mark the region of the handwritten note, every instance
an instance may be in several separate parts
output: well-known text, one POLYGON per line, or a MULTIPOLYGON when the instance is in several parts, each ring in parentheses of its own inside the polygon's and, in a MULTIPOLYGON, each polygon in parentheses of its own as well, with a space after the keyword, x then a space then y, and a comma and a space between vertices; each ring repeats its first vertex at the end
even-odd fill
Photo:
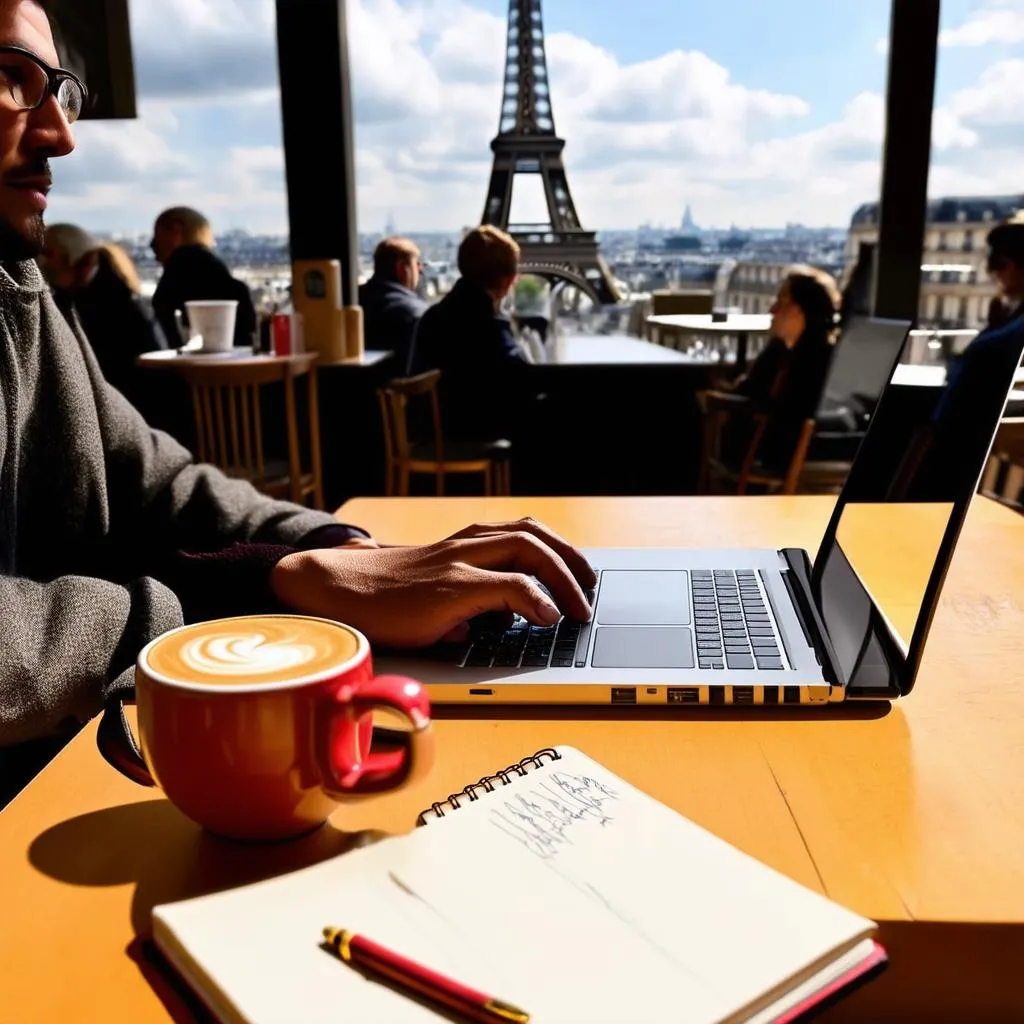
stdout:
POLYGON ((612 788, 590 777, 561 771, 550 771, 530 789, 512 794, 489 813, 491 824, 517 841, 537 856, 547 859, 557 855, 561 847, 572 842, 572 829, 579 821, 591 821, 605 827, 614 821, 609 805, 619 800, 619 793, 612 788))

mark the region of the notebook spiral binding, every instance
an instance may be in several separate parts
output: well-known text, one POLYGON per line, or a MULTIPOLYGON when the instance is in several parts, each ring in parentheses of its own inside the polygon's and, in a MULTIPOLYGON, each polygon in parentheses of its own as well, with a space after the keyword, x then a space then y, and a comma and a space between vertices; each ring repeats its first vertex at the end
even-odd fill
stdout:
POLYGON ((544 765, 561 759, 561 755, 553 748, 545 748, 530 756, 489 776, 485 777, 440 801, 435 802, 418 816, 417 825, 425 825, 428 821, 444 817, 447 811, 454 811, 460 808, 460 800, 477 801, 480 797, 476 790, 482 789, 488 793, 494 791, 497 783, 504 787, 513 781, 513 774, 517 777, 522 777, 544 765))

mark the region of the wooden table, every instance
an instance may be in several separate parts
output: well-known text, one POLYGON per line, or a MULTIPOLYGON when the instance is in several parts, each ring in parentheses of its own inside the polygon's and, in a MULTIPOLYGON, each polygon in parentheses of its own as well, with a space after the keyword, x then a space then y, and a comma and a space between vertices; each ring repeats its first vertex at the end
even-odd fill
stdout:
POLYGON ((567 335, 559 342, 552 342, 552 349, 557 358, 552 362, 544 365, 571 366, 608 366, 695 363, 696 361, 684 353, 642 340, 622 335, 567 335))
POLYGON ((228 353, 204 354, 182 350, 169 349, 145 353, 137 357, 136 361, 139 366, 146 369, 174 369, 189 366, 203 366, 226 363, 233 365, 264 365, 274 363, 290 363, 298 367, 309 368, 317 358, 317 353, 298 353, 286 356, 263 354, 254 354, 249 347, 238 347, 228 353))
MULTIPOLYGON (((772 317, 766 314, 730 314, 724 319, 715 319, 712 314, 668 314, 648 317, 647 324, 655 330, 678 334, 735 336, 737 340, 737 349, 734 360, 737 368, 742 369, 746 366, 749 340, 750 335, 766 335, 770 332, 772 317)), ((734 361, 729 359, 722 362, 734 361)))
MULTIPOLYGON (((436 709, 437 764, 426 783, 337 817, 335 825, 404 830, 422 806, 542 746, 573 743, 636 785, 773 867, 878 921, 893 962, 887 974, 831 1011, 828 1020, 1005 1021, 1024 1018, 1024 742, 1024 612, 1019 595, 1024 574, 1024 519, 981 498, 971 508, 914 692, 891 707, 837 707, 819 715, 784 709, 693 709, 686 713, 641 709, 436 709)), ((0 1019, 26 1024, 64 1020, 149 1022, 193 1019, 167 974, 148 959, 138 937, 147 933, 150 908, 158 902, 236 884, 330 855, 343 847, 345 838, 331 827, 300 843, 267 847, 236 846, 205 837, 154 792, 140 789, 105 766, 95 751, 91 726, 0 815, 0 1019)), ((815 549, 831 509, 831 499, 815 497, 677 499, 376 499, 351 502, 340 516, 373 530, 381 541, 432 541, 472 521, 538 515, 580 545, 794 545, 815 549)), ((881 508, 861 520, 865 530, 884 535, 890 514, 881 508)), ((897 560, 889 560, 889 582, 896 594, 904 574, 897 560)), ((909 576, 921 567, 912 547, 902 555, 909 576)), ((679 885, 702 885, 681 871, 679 885)))

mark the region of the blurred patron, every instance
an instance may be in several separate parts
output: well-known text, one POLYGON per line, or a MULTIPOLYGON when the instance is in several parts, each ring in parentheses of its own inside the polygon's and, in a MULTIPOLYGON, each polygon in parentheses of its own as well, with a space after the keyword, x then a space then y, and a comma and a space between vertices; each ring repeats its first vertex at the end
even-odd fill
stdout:
POLYGON ((72 224, 54 224, 46 229, 44 248, 39 262, 52 288, 57 305, 71 324, 77 320, 91 345, 105 377, 111 384, 136 403, 139 396, 137 355, 167 347, 163 332, 140 298, 140 280, 130 257, 116 244, 98 242, 82 229, 72 224))
POLYGON ((235 346, 253 346, 256 327, 256 314, 250 290, 246 284, 232 276, 229 269, 213 251, 214 240, 211 225, 203 215, 188 207, 177 207, 163 211, 156 221, 151 247, 164 270, 153 298, 153 307, 169 343, 175 348, 182 342, 174 313, 180 313, 184 325, 188 325, 186 302, 203 300, 238 300, 238 306, 235 324, 235 346))
POLYGON ((370 349, 393 352, 401 374, 407 371, 413 336, 427 305, 417 292, 422 265, 418 248, 410 241, 402 238, 392 237, 381 241, 374 251, 374 274, 359 290, 359 301, 364 313, 365 346, 370 349))
POLYGON ((912 446, 911 455, 905 462, 899 487, 901 494, 917 500, 946 501, 958 494, 965 483, 958 472, 974 473, 974 461, 968 456, 991 435, 1006 398, 1005 393, 994 398, 987 381, 1009 379, 1019 359, 1024 335, 1024 219, 1018 218, 998 226, 989 233, 987 267, 999 290, 990 310, 989 324, 948 367, 946 383, 928 428, 920 433, 912 446))
MULTIPOLYGON (((772 308, 771 339, 746 374, 727 389, 750 400, 750 411, 767 414, 768 422, 756 455, 760 463, 773 469, 783 469, 791 459, 805 420, 815 417, 822 394, 832 355, 841 300, 835 281, 830 275, 814 267, 798 265, 788 269, 772 308)), ((741 459, 751 439, 750 423, 737 422, 727 442, 728 451, 737 462, 741 459)))
POLYGON ((529 366, 513 334, 509 319, 500 314, 499 307, 516 282, 520 251, 516 242, 500 229, 486 225, 468 231, 458 250, 458 265, 461 276, 447 296, 425 312, 415 338, 410 366, 414 375, 433 369, 441 369, 440 396, 445 435, 463 440, 509 436, 522 410, 524 370, 529 366))

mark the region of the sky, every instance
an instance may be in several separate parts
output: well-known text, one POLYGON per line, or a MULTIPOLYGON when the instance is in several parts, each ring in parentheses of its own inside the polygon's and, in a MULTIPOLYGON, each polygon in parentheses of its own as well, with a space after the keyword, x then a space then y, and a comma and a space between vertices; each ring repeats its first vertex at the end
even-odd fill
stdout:
MULTIPOLYGON (((888 0, 825 3, 809 0, 543 0, 546 47, 556 132, 567 141, 563 159, 582 224, 597 231, 679 223, 688 203, 699 226, 846 225, 858 204, 878 198, 887 62, 888 0)), ((203 210, 218 230, 287 233, 273 0, 130 0, 140 117, 132 121, 82 122, 76 126, 77 151, 55 164, 50 217, 109 232, 147 231, 160 209, 180 202, 203 210)), ((356 123, 358 225, 361 232, 380 232, 389 220, 401 231, 454 230, 480 222, 498 119, 504 66, 507 0, 347 0, 356 123)), ((930 195, 1024 192, 1024 0, 943 0, 930 195)), ((517 219, 531 218, 530 192, 513 196, 517 219)))

